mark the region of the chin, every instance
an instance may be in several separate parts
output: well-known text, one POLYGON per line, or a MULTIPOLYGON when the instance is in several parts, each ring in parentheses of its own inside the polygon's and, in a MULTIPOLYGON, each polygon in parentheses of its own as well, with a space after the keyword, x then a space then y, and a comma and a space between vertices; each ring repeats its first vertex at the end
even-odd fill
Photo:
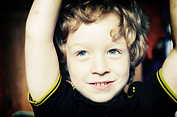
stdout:
POLYGON ((92 98, 91 100, 94 102, 100 103, 104 103, 109 101, 114 97, 110 97, 106 98, 103 96, 102 97, 92 98), (104 98, 103 99, 103 97, 104 97, 104 98))
POLYGON ((121 91, 120 91, 114 95, 113 94, 101 95, 93 97, 90 97, 90 101, 91 100, 94 102, 100 103, 104 103, 109 101, 115 97, 120 94, 121 91))

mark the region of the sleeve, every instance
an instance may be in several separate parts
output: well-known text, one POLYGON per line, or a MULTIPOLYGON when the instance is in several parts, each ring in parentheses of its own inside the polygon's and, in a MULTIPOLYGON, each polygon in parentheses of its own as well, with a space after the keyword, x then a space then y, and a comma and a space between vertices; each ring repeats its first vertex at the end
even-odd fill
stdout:
POLYGON ((41 97, 41 99, 37 101, 33 100, 31 96, 29 91, 28 90, 28 94, 27 98, 29 102, 32 106, 39 106, 43 104, 57 89, 60 85, 62 78, 61 74, 59 74, 57 80, 56 81, 49 91, 41 97))
POLYGON ((144 114, 149 115, 152 117, 158 116, 169 117, 173 117, 175 113, 177 110, 177 96, 170 88, 163 78, 161 71, 161 69, 155 73, 152 74, 150 79, 146 81, 142 82, 136 82, 131 84, 129 89, 134 89, 135 90, 133 94, 134 102, 133 100, 134 105, 136 105, 135 113, 139 114, 144 116, 144 114))
POLYGON ((59 74, 58 78, 53 86, 42 98, 38 101, 33 100, 31 96, 30 95, 30 91, 28 94, 28 100, 32 106, 34 113, 36 117, 48 117, 61 116, 62 113, 66 114, 68 113, 64 111, 68 110, 65 108, 70 108, 66 105, 69 103, 73 103, 67 100, 68 97, 72 97, 71 96, 67 94, 72 94, 67 92, 72 89, 72 86, 68 83, 65 81, 67 80, 63 78, 62 75, 59 74))
POLYGON ((177 105, 177 96, 168 85, 165 81, 162 75, 161 70, 161 69, 156 73, 158 81, 164 90, 171 98, 172 100, 173 98, 173 100, 177 105))

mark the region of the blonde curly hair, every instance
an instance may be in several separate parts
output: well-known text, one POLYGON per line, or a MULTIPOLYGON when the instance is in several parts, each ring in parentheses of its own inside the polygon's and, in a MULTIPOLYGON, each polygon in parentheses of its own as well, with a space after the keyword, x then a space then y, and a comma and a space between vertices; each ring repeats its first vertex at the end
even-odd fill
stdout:
POLYGON ((112 35, 114 40, 118 37, 116 36, 122 35, 125 37, 129 51, 130 57, 130 71, 129 82, 133 82, 134 76, 135 67, 139 65, 144 57, 147 46, 145 41, 148 28, 148 22, 147 17, 143 14, 142 10, 137 4, 134 0, 71 0, 69 4, 65 5, 63 6, 65 6, 61 11, 55 33, 57 38, 58 45, 62 53, 65 55, 65 51, 62 46, 66 44, 68 35, 70 31, 76 31, 82 23, 89 24, 89 23, 93 23, 102 19, 103 17, 112 13, 116 15, 120 20, 118 23, 119 24, 116 31, 117 33, 114 35, 112 35))

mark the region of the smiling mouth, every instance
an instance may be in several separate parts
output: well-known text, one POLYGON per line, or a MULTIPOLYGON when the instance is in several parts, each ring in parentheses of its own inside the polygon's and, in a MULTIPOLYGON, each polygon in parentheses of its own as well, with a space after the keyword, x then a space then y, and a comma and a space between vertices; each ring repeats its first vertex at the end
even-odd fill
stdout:
POLYGON ((106 81, 102 82, 97 82, 89 83, 89 85, 93 87, 95 89, 101 91, 106 91, 110 89, 115 81, 106 81))
POLYGON ((115 81, 110 81, 106 82, 101 82, 89 83, 91 85, 99 86, 103 86, 114 82, 115 81))

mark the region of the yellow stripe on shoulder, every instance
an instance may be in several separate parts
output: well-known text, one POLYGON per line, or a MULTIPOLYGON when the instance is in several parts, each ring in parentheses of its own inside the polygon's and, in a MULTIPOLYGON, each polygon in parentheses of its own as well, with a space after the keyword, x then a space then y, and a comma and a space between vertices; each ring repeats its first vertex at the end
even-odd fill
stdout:
POLYGON ((45 92, 45 96, 44 94, 41 99, 37 101, 34 101, 31 96, 29 90, 28 93, 28 97, 27 98, 30 103, 35 106, 39 106, 43 104, 57 89, 59 86, 61 82, 62 78, 61 74, 59 73, 58 77, 56 81, 49 91, 46 93, 45 92))
POLYGON ((161 69, 156 73, 157 77, 157 78, 160 84, 167 94, 177 103, 177 96, 168 85, 164 79, 161 72, 161 69))

